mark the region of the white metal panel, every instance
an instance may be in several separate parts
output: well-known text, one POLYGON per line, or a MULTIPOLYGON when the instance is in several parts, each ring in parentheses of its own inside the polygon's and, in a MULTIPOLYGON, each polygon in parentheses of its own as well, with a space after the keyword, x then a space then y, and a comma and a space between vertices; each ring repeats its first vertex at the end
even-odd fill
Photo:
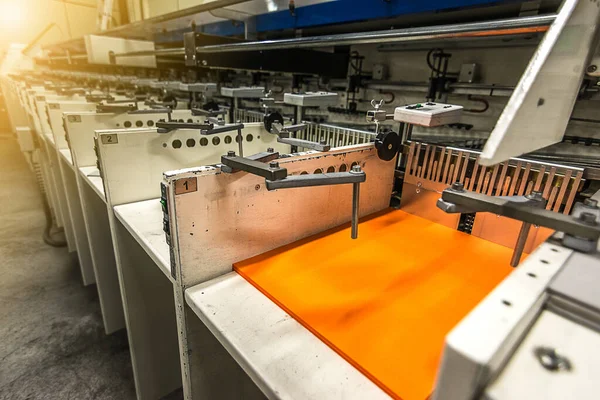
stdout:
MULTIPOLYGON (((128 130, 111 130, 97 131, 99 153, 107 198, 112 206, 160 197, 160 184, 163 172, 200 165, 218 163, 221 157, 231 150, 238 151, 236 140, 237 131, 205 136, 201 135, 198 130, 175 130, 169 133, 159 134, 156 129, 130 129, 128 130)), ((248 155, 266 151, 269 147, 289 153, 289 145, 277 143, 277 136, 268 133, 260 123, 247 124, 243 131, 243 142, 244 150, 248 155)))
POLYGON ((100 173, 97 167, 93 166, 86 167, 79 167, 80 174, 83 178, 85 182, 89 185, 104 202, 106 202, 103 183, 100 173))
POLYGON ((549 243, 543 243, 481 302, 447 335, 442 359, 438 373, 434 400, 455 400, 472 398, 495 373, 519 341, 539 312, 544 302, 546 288, 574 251, 549 243))
POLYGON ((500 375, 486 390, 486 398, 497 400, 527 399, 532 400, 597 399, 600 391, 600 382, 597 378, 600 374, 600 334, 590 329, 549 311, 543 311, 500 375), (571 370, 551 371, 544 368, 537 359, 534 352, 537 347, 547 347, 555 349, 559 355, 568 359, 571 365, 571 370))
MULTIPOLYGON (((110 57, 111 53, 117 54, 122 53, 140 51, 153 51, 155 48, 153 41, 135 40, 104 36, 90 35, 84 36, 87 55, 89 64, 111 64, 110 57)), ((137 56, 135 57, 117 57, 115 61, 117 65, 135 66, 152 68, 156 68, 156 56, 137 56)))
POLYGON ((96 167, 81 167, 76 175, 78 188, 89 246, 98 292, 105 332, 109 334, 125 327, 125 321, 120 288, 118 279, 116 263, 108 217, 108 210, 103 190, 102 180, 96 167))
POLYGON ((84 100, 79 101, 75 100, 61 100, 57 101, 53 100, 48 100, 46 103, 48 118, 55 145, 58 150, 63 149, 68 149, 69 145, 67 141, 63 121, 63 112, 74 112, 91 111, 95 110, 96 105, 92 103, 89 103, 84 100))
POLYGON ((588 61, 596 46, 598 23, 600 8, 596 0, 565 0, 560 12, 537 49, 490 136, 481 155, 480 164, 485 165, 492 165, 550 145, 559 142, 563 137, 576 100, 588 61))
MULTIPOLYGON (((163 112, 146 114, 132 114, 124 113, 120 114, 87 112, 64 112, 64 122, 68 139, 74 160, 78 167, 96 165, 97 159, 94 149, 94 140, 95 130, 113 129, 135 127, 153 127, 158 120, 164 120, 168 118, 168 114, 163 112)), ((191 112, 188 110, 176 110, 172 112, 172 119, 187 119, 191 118, 191 112)), ((194 120, 198 120, 196 116, 194 120)))
MULTIPOLYGON (((350 221, 352 197, 352 185, 339 185, 267 191, 264 178, 244 172, 229 174, 221 172, 219 167, 206 167, 164 173, 170 188, 170 217, 173 241, 179 254, 177 275, 185 288, 200 283, 231 271, 233 263, 256 255, 350 221), (178 179, 197 179, 197 192, 175 195, 173 186, 178 179)), ((361 184, 360 215, 364 216, 388 207, 393 181, 394 163, 380 160, 372 143, 333 149, 327 153, 311 152, 278 160, 280 165, 288 170, 288 174, 317 173, 333 167, 337 172, 343 164, 347 170, 354 163, 361 165, 367 176, 366 182, 361 184)))
POLYGON ((70 168, 74 170, 74 166, 72 157, 71 153, 69 149, 60 149, 59 151, 60 155, 64 160, 70 168))
POLYGON ((170 256, 169 247, 166 241, 163 229, 163 213, 159 198, 149 200, 120 205, 114 207, 114 211, 115 215, 127 230, 142 247, 150 257, 169 279, 172 279, 171 274, 170 256))
POLYGON ((370 380, 341 357, 337 353, 234 271, 225 275, 186 290, 186 300, 190 307, 265 394, 268 398, 289 399, 389 399, 388 395, 370 380))
MULTIPOLYGON (((179 287, 176 291, 176 299, 185 394, 192 397, 210 397, 219 391, 214 382, 229 375, 244 380, 238 373, 240 367, 227 361, 229 356, 219 356, 219 365, 224 366, 219 371, 198 351, 206 346, 206 333, 199 332, 198 323, 187 313, 183 290, 194 285, 230 272, 233 263, 349 221, 351 213, 351 185, 280 190, 267 192, 264 186, 264 179, 244 172, 229 174, 221 173, 219 167, 208 166, 165 173, 165 179, 169 186, 169 207, 172 248, 177 269, 176 274, 179 287), (174 186, 179 179, 196 179, 197 191, 175 195, 174 186)), ((367 181, 361 185, 360 214, 366 215, 388 207, 393 181, 394 163, 380 161, 372 144, 366 144, 335 149, 327 153, 309 152, 278 160, 291 174, 314 173, 334 167, 338 171, 343 164, 347 169, 354 163, 360 164, 367 175, 367 181)), ((222 388, 221 393, 241 396, 246 394, 246 385, 235 388, 222 388)))
MULTIPOLYGON (((91 258, 90 247, 84 219, 82 206, 77 185, 76 177, 76 173, 71 162, 70 164, 67 159, 60 156, 58 162, 63 183, 69 210, 69 216, 72 226, 75 246, 77 251, 77 255, 84 285, 88 285, 96 282, 94 271, 93 262, 91 258)), ((60 151, 65 152, 70 156, 70 154, 66 148, 60 151)))

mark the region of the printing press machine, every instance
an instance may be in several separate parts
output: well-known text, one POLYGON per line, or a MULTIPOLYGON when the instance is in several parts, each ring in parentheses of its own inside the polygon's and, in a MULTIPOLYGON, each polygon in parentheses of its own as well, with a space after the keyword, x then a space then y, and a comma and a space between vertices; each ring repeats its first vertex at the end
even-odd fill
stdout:
MULTIPOLYGON (((348 85, 364 85, 372 108, 364 112, 348 107, 340 117, 339 104, 356 100, 350 88, 340 94, 334 82, 304 81, 307 90, 297 91, 297 76, 278 94, 271 91, 283 77, 209 75, 202 83, 180 77, 118 76, 54 69, 11 77, 10 86, 29 118, 29 128, 18 138, 40 156, 43 182, 57 225, 64 228, 70 252, 76 251, 84 285, 97 284, 106 334, 127 328, 137 398, 160 398, 183 386, 184 398, 257 398, 308 399, 325 398, 472 399, 595 398, 600 304, 594 289, 600 216, 595 150, 562 140, 576 100, 595 95, 594 51, 597 45, 598 7, 596 1, 566 0, 545 34, 488 137, 468 130, 463 117, 480 113, 464 102, 448 94, 448 87, 460 91, 460 83, 445 78, 449 56, 442 51, 431 52, 436 60, 426 94, 397 104, 379 99, 389 93, 386 85, 349 76, 348 85)), ((359 57, 350 59, 350 66, 358 71, 359 57)))

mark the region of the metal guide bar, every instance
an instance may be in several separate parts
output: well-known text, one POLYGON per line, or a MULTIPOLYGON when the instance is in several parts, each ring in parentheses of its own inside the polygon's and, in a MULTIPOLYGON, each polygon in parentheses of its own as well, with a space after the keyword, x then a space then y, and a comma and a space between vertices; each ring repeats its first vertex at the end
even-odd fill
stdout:
MULTIPOLYGON (((336 125, 314 123, 314 122, 303 121, 302 123, 306 125, 305 129, 295 132, 295 138, 317 143, 324 141, 332 147, 339 147, 367 143, 372 142, 375 138, 376 134, 373 132, 350 128, 335 126, 336 125)), ((258 111, 242 109, 234 109, 234 120, 246 123, 259 122, 263 122, 264 114, 258 111)))
POLYGON ((239 121, 243 123, 263 122, 264 114, 258 111, 235 108, 234 111, 234 121, 239 121))
POLYGON ((532 160, 522 159, 513 159, 491 166, 482 166, 479 162, 480 152, 415 142, 411 142, 409 147, 408 160, 406 165, 405 180, 418 180, 426 188, 426 182, 439 183, 450 185, 457 181, 463 183, 467 190, 492 196, 501 196, 526 195, 534 191, 541 191, 544 198, 548 201, 546 209, 569 214, 571 210, 577 193, 581 190, 583 181, 583 169, 557 164, 540 163, 532 160))
POLYGON ((376 134, 372 132, 326 124, 321 124, 309 122, 302 122, 307 125, 306 129, 297 132, 297 138, 319 143, 319 142, 324 141, 333 147, 339 147, 359 144, 368 143, 375 139, 376 134))

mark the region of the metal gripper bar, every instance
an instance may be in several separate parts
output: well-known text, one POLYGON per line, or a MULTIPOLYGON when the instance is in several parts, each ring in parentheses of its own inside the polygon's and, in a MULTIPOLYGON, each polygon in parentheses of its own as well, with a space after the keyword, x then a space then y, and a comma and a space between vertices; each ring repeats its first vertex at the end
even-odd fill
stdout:
POLYGON ((221 171, 225 172, 244 171, 265 178, 267 190, 271 190, 347 184, 353 184, 353 190, 352 221, 351 236, 353 240, 358 237, 358 218, 360 187, 360 183, 366 182, 366 174, 361 169, 359 165, 353 166, 351 172, 325 173, 321 174, 288 176, 286 168, 282 168, 277 161, 271 161, 267 164, 258 160, 258 157, 252 156, 247 158, 236 156, 234 152, 230 152, 226 155, 221 157, 221 162, 228 168, 221 171))

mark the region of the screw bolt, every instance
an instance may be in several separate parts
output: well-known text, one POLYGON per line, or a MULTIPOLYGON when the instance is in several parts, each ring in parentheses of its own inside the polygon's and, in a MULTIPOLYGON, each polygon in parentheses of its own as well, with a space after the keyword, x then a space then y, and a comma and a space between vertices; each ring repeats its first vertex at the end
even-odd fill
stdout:
POLYGON ((267 152, 271 152, 270 153, 274 152, 274 148, 269 147, 268 149, 267 147, 267 152))
POLYGON ((571 370, 571 362, 565 357, 558 354, 554 348, 546 347, 536 347, 534 350, 534 354, 544 369, 555 372, 562 371, 567 371, 571 370))
POLYGON ((227 154, 228 157, 234 157, 236 155, 235 151, 228 151, 227 154))
POLYGON ((464 191, 464 184, 460 182, 456 182, 451 185, 452 190, 461 192, 464 191))
POLYGON ((543 200, 543 193, 539 191, 532 191, 529 195, 525 196, 529 199, 532 200, 540 201, 543 200))
POLYGON ((579 216, 579 221, 587 225, 596 225, 596 215, 592 213, 586 212, 582 212, 579 216))
POLYGON ((276 161, 272 161, 269 163, 269 167, 273 169, 278 168, 279 168, 279 163, 276 161))
POLYGON ((588 65, 587 71, 588 73, 592 73, 596 71, 597 70, 597 66, 595 65, 590 65, 589 67, 588 65))
POLYGON ((584 200, 584 205, 585 205, 592 208, 597 208, 598 206, 598 202, 597 200, 589 199, 589 198, 584 200))
POLYGON ((361 173, 362 171, 362 170, 359 164, 352 166, 351 172, 356 173, 361 173))

